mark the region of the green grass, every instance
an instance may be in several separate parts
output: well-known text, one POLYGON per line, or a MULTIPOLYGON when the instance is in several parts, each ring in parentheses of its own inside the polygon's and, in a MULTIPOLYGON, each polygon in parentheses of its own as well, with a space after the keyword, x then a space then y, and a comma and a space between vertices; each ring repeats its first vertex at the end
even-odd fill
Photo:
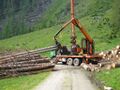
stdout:
POLYGON ((4 79, 0 80, 0 90, 33 90, 31 89, 35 88, 35 86, 42 82, 46 77, 49 77, 47 76, 51 73, 49 72, 43 72, 35 75, 21 76, 12 78, 4 79))
MULTIPOLYGON (((48 9, 44 12, 42 17, 40 18, 40 22, 37 24, 40 24, 36 26, 39 28, 43 27, 41 28, 52 26, 57 24, 62 23, 66 21, 70 18, 70 0, 53 0, 52 4, 48 7, 51 9, 48 9)), ((102 14, 104 15, 106 11, 110 9, 113 2, 113 0, 106 1, 102 0, 98 1, 99 0, 76 0, 75 3, 76 3, 75 6, 75 16, 78 18, 82 18, 86 16, 87 16, 91 15, 89 16, 95 15, 93 16, 98 16, 102 14)))
MULTIPOLYGON (((56 25, 56 24, 69 20, 70 16, 70 3, 69 1, 61 0, 54 0, 51 6, 50 5, 50 9, 46 10, 42 17, 42 22, 38 22, 34 28, 35 31, 31 33, 26 34, 13 37, 8 39, 2 40, 0 40, 0 52, 8 51, 12 51, 28 49, 35 49, 49 46, 54 45, 54 42, 53 37, 58 30, 60 30, 61 26, 62 25, 56 25), (53 27, 42 29, 39 28, 41 27, 45 27, 46 23, 48 27, 49 26, 51 26, 53 27), (56 26, 53 26, 54 24, 56 26)), ((108 1, 100 0, 102 1, 94 0, 87 0, 81 1, 83 0, 78 0, 75 8, 76 16, 76 17, 80 19, 81 24, 85 27, 90 35, 94 40, 95 42, 95 46, 97 51, 107 50, 112 48, 119 44, 120 44, 120 38, 109 39, 108 37, 110 36, 112 30, 110 25, 110 21, 105 21, 106 18, 111 19, 112 17, 112 10, 111 5, 112 0, 108 1), (100 7, 102 7, 103 6, 102 10, 100 7), (89 3, 86 3, 87 2, 89 3)), ((71 32, 70 25, 65 31, 60 34, 59 38, 62 43, 66 45, 70 46, 70 34, 71 32)), ((83 39, 83 36, 79 31, 77 28, 77 39, 79 45, 82 37, 83 39)))
MULTIPOLYGON (((42 3, 46 3, 44 1, 40 3, 39 1, 34 1, 36 0, 30 1, 32 0, 22 1, 17 1, 17 3, 14 2, 14 0, 10 3, 9 2, 11 1, 2 2, 1 0, 1 13, 4 12, 6 12, 5 17, 7 17, 5 21, 6 21, 3 26, 3 31, 4 32, 0 33, 0 37, 3 38, 7 37, 8 38, 15 35, 19 35, 25 33, 27 33, 31 31, 35 31, 37 27, 37 29, 44 28, 56 25, 62 23, 66 21, 70 18, 70 0, 55 0, 49 1, 49 0, 46 2, 47 6, 42 3), (39 9, 37 8, 39 4, 43 4, 42 6, 46 8, 42 13, 41 17, 36 20, 34 20, 34 18, 33 17, 33 21, 35 21, 33 24, 30 24, 31 26, 29 27, 29 20, 26 18, 29 18, 29 14, 31 14, 30 16, 32 16, 34 17, 34 14, 32 14, 33 13, 35 13, 36 16, 39 13, 35 12, 39 9), (2 5, 4 2, 6 7, 2 6, 2 5), (19 10, 17 12, 13 11, 15 10, 19 10), (20 6, 16 4, 19 3, 20 3, 20 6), (14 20, 15 16, 17 16, 16 19, 15 18, 14 20), (47 3, 50 2, 52 3, 47 3), (30 13, 27 12, 32 12, 30 13), (24 19, 25 17, 25 21, 24 19), (31 27, 33 28, 30 28, 31 27)), ((75 16, 78 18, 82 18, 86 16, 98 16, 103 15, 107 12, 106 11, 112 8, 112 5, 114 0, 107 0, 109 1, 101 0, 76 0, 75 3, 75 16)), ((39 11, 41 11, 40 9, 39 11)), ((4 15, 3 16, 4 18, 4 15)))
MULTIPOLYGON (((8 39, 2 40, 0 40, 0 52, 8 51, 12 51, 30 49, 35 49, 54 45, 54 42, 53 37, 58 30, 60 30, 61 26, 56 24, 62 23, 70 19, 70 5, 69 0, 54 0, 51 6, 50 5, 50 9, 46 10, 42 17, 41 16, 40 22, 36 23, 35 27, 33 28, 35 31, 31 33, 26 34, 13 37, 8 39), (46 29, 44 29, 40 30, 40 28, 44 28, 46 29), (46 28, 45 27, 49 27, 51 28, 46 28)), ((104 0, 76 0, 77 3, 75 9, 75 14, 77 18, 80 18, 81 23, 86 29, 92 38, 94 39, 95 43, 96 50, 99 51, 107 50, 112 48, 119 44, 120 44, 120 38, 116 38, 112 39, 108 38, 110 35, 112 30, 110 24, 109 26, 110 21, 107 22, 103 19, 108 18, 108 19, 112 18, 112 14, 113 12, 111 7, 113 0, 106 1, 104 0)), ((48 76, 49 73, 42 73, 40 74, 27 76, 23 76, 14 78, 0 80, 0 90, 13 90, 13 88, 16 90, 27 90, 31 89, 44 79, 44 78, 48 76)), ((112 84, 109 82, 107 82, 107 79, 108 81, 110 76, 112 81, 113 82, 114 82, 113 87, 118 84, 114 84, 119 80, 116 78, 115 78, 119 70, 120 69, 115 69, 117 70, 109 71, 109 75, 106 74, 107 71, 100 72, 97 76, 102 80, 102 79, 107 78, 106 83, 107 84, 112 84), (115 73, 110 73, 113 72, 115 73)), ((70 27, 71 26, 67 27, 65 31, 60 34, 59 39, 64 45, 70 46, 70 35, 71 31, 70 27)), ((80 43, 80 42, 83 37, 83 35, 78 31, 80 30, 76 29, 77 35, 77 40, 79 45, 80 43)), ((47 55, 50 53, 45 53, 42 55, 47 55)), ((120 87, 115 86, 118 88, 120 87)))
MULTIPOLYGON (((27 34, 16 36, 8 39, 2 40, 0 40, 0 52, 7 51, 13 51, 27 49, 35 49, 43 47, 51 46, 55 44, 54 43, 53 37, 58 30, 60 30, 61 26, 62 25, 58 25, 48 28, 40 30, 27 34)), ((103 22, 101 20, 101 18, 98 23, 91 17, 89 16, 87 16, 85 17, 80 20, 82 24, 86 29, 90 35, 94 40, 95 42, 95 46, 97 51, 107 50, 112 48, 119 44, 120 44, 120 38, 109 39, 108 37, 111 32, 111 28, 107 25, 101 25, 103 26, 98 28, 99 24, 99 22, 103 22)), ((59 38, 60 42, 61 42, 66 45, 70 46, 70 36, 71 30, 70 26, 68 27, 60 34, 58 38, 59 38)), ((76 29, 77 35, 77 39, 79 45, 82 37, 83 39, 83 35, 78 31, 80 30, 76 29)), ((105 12, 107 13, 102 17, 106 17, 105 15, 107 15, 107 17, 110 17, 109 14, 110 16, 110 11, 105 12)))
POLYGON ((113 88, 113 90, 120 90, 120 68, 116 69, 114 69, 109 71, 105 70, 101 72, 97 73, 96 74, 96 78, 100 80, 101 80, 101 82, 105 84, 105 85, 113 88))

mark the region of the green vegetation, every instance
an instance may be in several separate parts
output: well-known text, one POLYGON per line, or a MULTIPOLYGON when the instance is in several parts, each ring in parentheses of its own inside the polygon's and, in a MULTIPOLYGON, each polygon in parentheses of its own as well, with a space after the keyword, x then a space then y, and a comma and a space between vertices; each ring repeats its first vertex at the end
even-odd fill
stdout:
POLYGON ((120 90, 120 68, 116 69, 115 69, 107 71, 107 70, 97 73, 96 74, 96 78, 100 80, 101 80, 101 82, 105 84, 107 86, 109 86, 113 88, 113 90, 120 90))
MULTIPOLYGON (((45 1, 37 0, 5 0, 7 1, 1 0, 0 3, 0 12, 1 20, 5 18, 6 18, 6 22, 5 20, 2 26, 2 30, 0 33, 0 39, 8 38, 16 35, 23 34, 49 27, 63 23, 66 21, 70 18, 70 1, 68 0, 43 0, 45 1), (40 12, 41 12, 40 16, 41 16, 40 18, 38 17, 40 12), (41 6, 41 8, 37 8, 40 6, 41 6), (31 24, 32 20, 34 22, 31 24), (45 8, 47 9, 44 9, 45 8)), ((111 34, 107 35, 110 39, 115 37, 115 38, 120 36, 120 33, 118 33, 119 27, 119 10, 120 10, 117 4, 119 3, 119 0, 106 0, 108 1, 102 0, 76 0, 75 5, 75 14, 77 18, 81 18, 81 19, 85 17, 89 17, 94 19, 94 23, 95 21, 97 23, 96 27, 98 27, 97 30, 99 29, 100 30, 105 29, 102 27, 109 27, 109 30, 111 30, 111 34), (117 18, 116 16, 117 14, 117 18)), ((91 20, 90 23, 92 23, 93 22, 91 20)), ((92 25, 94 24, 90 24, 92 25)))
POLYGON ((12 78, 4 79, 0 80, 0 90, 32 90, 35 86, 41 82, 47 77, 49 77, 47 76, 51 73, 49 72, 43 72, 35 75, 21 76, 12 78))
MULTIPOLYGON (((0 24, 3 23, 0 26, 0 39, 4 39, 4 40, 0 40, 0 52, 9 51, 25 50, 26 49, 30 50, 31 49, 35 49, 54 45, 54 42, 53 37, 58 30, 60 29, 62 24, 68 20, 69 20, 70 16, 70 1, 68 0, 1 0, 0 3, 0 24), (42 1, 48 2, 52 2, 51 4, 49 3, 45 6, 46 10, 43 9, 43 11, 40 18, 35 18, 39 21, 35 21, 32 25, 30 24, 31 20, 34 21, 33 19, 37 16, 35 11, 37 10, 37 15, 39 10, 37 7, 44 3, 42 1), (28 15, 32 15, 32 20, 31 17, 31 16, 28 15), (24 35, 20 35, 20 34, 24 34, 24 35), (26 20, 29 19, 28 21, 26 20)), ((98 51, 107 50, 112 48, 119 44, 120 44, 120 24, 119 26, 120 20, 119 10, 120 12, 119 5, 119 0, 76 0, 75 7, 76 17, 80 20, 81 24, 85 27, 88 32, 95 41, 96 50, 98 51)), ((42 80, 46 77, 47 77, 49 73, 42 73, 37 75, 23 76, 15 78, 11 78, 2 80, 0 80, 0 90, 13 90, 13 88, 16 90, 28 90, 32 88, 36 85, 42 80)), ((119 78, 120 80, 119 76, 120 74, 119 69, 113 69, 115 70, 107 71, 103 71, 99 73, 97 73, 97 77, 101 80, 105 80, 106 85, 111 86, 116 90, 120 89, 118 85, 120 83, 119 78)), ((71 31, 70 27, 71 26, 67 27, 65 31, 58 37, 60 41, 61 42, 65 45, 70 46, 70 39, 71 31)), ((77 28, 77 40, 79 45, 81 43, 80 42, 83 37, 83 36, 79 31, 77 28)))
MULTIPOLYGON (((60 26, 62 25, 59 25, 49 28, 44 29, 27 34, 16 36, 8 39, 2 40, 0 40, 0 49, 1 53, 3 51, 9 51, 13 50, 12 51, 24 49, 35 49, 43 47, 45 47, 49 46, 54 45, 54 42, 53 37, 55 34, 61 27, 60 26)), ((95 19, 88 16, 83 18, 79 21, 81 21, 83 26, 85 27, 88 32, 92 37, 95 41, 96 46, 96 50, 99 51, 111 49, 113 47, 114 47, 120 43, 120 38, 116 38, 110 39, 108 37, 111 32, 110 27, 106 25, 102 25, 102 27, 98 27, 99 25, 95 19)), ((70 46, 70 36, 71 31, 70 27, 67 27, 65 31, 59 36, 59 38, 62 43, 67 45, 70 46)), ((76 29, 77 33, 77 37, 78 43, 79 45, 82 37, 83 39, 83 35, 80 33, 78 29, 76 29)), ((111 12, 108 11, 105 15, 105 16, 109 13, 111 12)))
POLYGON ((39 0, 0 0, 0 39, 3 39, 22 34, 28 33, 34 31, 33 26, 34 28, 34 24, 37 22, 39 15, 40 17, 45 9, 46 8, 47 10, 47 6, 48 7, 51 1, 52 0, 43 0, 45 1, 39 0), (48 5, 46 5, 47 3, 48 5))
POLYGON ((113 38, 120 37, 120 15, 119 14, 120 10, 120 6, 117 4, 120 3, 120 1, 118 0, 114 0, 113 7, 112 18, 111 23, 112 21, 112 27, 113 25, 111 36, 113 38))

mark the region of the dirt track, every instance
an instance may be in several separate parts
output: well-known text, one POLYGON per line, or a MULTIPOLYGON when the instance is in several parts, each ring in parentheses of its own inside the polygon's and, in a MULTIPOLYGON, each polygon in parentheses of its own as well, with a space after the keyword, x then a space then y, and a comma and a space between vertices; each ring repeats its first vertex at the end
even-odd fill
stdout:
POLYGON ((41 84, 37 86, 34 90, 98 90, 90 81, 88 77, 87 76, 84 71, 83 71, 78 67, 67 66, 61 65, 56 65, 55 70, 57 71, 53 71, 51 75, 41 84))

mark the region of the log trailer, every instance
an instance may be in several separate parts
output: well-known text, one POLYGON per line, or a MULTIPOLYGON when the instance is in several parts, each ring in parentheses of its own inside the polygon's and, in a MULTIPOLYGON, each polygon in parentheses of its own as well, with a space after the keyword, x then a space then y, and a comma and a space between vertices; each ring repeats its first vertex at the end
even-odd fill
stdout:
POLYGON ((79 20, 75 18, 74 7, 74 0, 71 0, 71 18, 68 22, 64 24, 62 28, 55 34, 54 38, 57 49, 55 51, 56 55, 55 53, 55 57, 57 62, 61 61, 64 65, 65 64, 71 65, 78 66, 83 62, 89 63, 93 62, 92 63, 96 61, 96 58, 99 58, 99 56, 95 55, 94 42, 94 41, 91 37, 86 31, 82 25, 80 24, 79 20), (70 51, 67 47, 67 46, 60 45, 62 44, 56 39, 58 39, 57 37, 70 23, 71 25, 71 47, 70 51), (82 45, 78 45, 76 40, 77 36, 76 37, 75 27, 77 27, 84 36, 86 38, 82 39, 81 44, 82 45))

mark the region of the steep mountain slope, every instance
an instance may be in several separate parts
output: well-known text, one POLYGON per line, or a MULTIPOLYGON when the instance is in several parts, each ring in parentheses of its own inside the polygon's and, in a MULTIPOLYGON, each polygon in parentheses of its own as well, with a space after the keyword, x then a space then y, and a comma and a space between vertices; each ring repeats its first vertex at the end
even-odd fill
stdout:
MULTIPOLYGON (((26 33, 48 27, 53 26, 58 24, 63 23, 70 18, 70 0, 1 0, 0 3, 0 20, 1 18, 0 25, 0 39, 8 38, 13 36, 26 33)), ((109 10, 112 8, 112 4, 113 0, 106 1, 104 0, 75 0, 75 8, 76 16, 77 18, 81 18, 87 16, 91 16, 89 17, 104 19, 102 16, 109 10)))
MULTIPOLYGON (((40 23, 40 27, 45 27, 49 26, 48 27, 53 25, 54 24, 62 23, 69 19, 70 17, 70 0, 54 0, 54 1, 51 5, 49 10, 48 8, 41 19, 42 23, 40 23)), ((81 0, 75 0, 75 13, 77 18, 81 18, 89 15, 92 17, 94 16, 95 17, 104 15, 104 13, 108 10, 112 8, 112 4, 113 0, 106 1, 104 0, 83 0, 85 1, 81 0)))
MULTIPOLYGON (((106 0, 74 0, 76 1, 75 6, 76 17, 80 20, 82 24, 87 30, 95 41, 96 43, 96 49, 97 51, 106 50, 111 48, 114 46, 115 46, 120 43, 120 37, 119 39, 120 34, 119 29, 120 31, 120 28, 116 26, 116 24, 114 27, 112 20, 114 16, 114 12, 113 11, 117 8, 119 12, 119 10, 118 7, 112 7, 116 5, 116 4, 112 2, 115 0, 104 1, 106 0), (114 30, 116 30, 115 35, 114 32, 113 34, 114 30), (113 36, 110 35, 112 34, 113 36)), ((38 30, 37 31, 27 34, 18 36, 8 39, 4 40, 0 40, 0 50, 3 51, 9 51, 25 49, 34 49, 42 47, 54 45, 53 37, 56 32, 61 28, 61 23, 63 23, 70 19, 70 1, 66 0, 52 0, 48 7, 49 8, 46 8, 39 19, 37 19, 38 21, 34 24, 30 30, 30 32, 36 30, 38 30), (47 29, 42 29, 42 28, 46 28, 47 29), (48 27, 53 26, 50 28, 48 27)), ((26 33, 25 31, 27 30, 25 26, 24 28, 23 22, 21 22, 21 20, 25 20, 21 18, 18 22, 22 24, 17 24, 18 26, 17 28, 15 27, 14 26, 12 30, 10 27, 15 25, 16 26, 15 22, 13 21, 10 23, 6 22, 8 23, 6 27, 5 25, 5 31, 9 31, 12 33, 16 33, 16 31, 20 31, 22 33, 26 33), (22 29, 19 29, 19 27, 22 27, 22 29)), ((61 34, 60 37, 59 36, 61 42, 70 46, 70 27, 68 27, 66 31, 61 34)), ((79 45, 80 43, 80 39, 83 37, 81 33, 80 34, 77 28, 78 42, 79 45)), ((4 34, 5 32, 4 33, 0 33, 2 35, 10 35, 10 33, 6 32, 6 34, 4 34)), ((117 23, 118 26, 119 26, 116 20, 119 22, 119 19, 115 18, 117 19, 113 21, 117 23)), ((38 13, 39 11, 40 10, 36 11, 38 13)), ((29 18, 31 14, 30 13, 29 18)), ((21 33, 16 34, 17 35, 21 33)), ((42 0, 37 0, 40 1, 42 0)), ((30 12, 33 13, 35 12, 30 12)))
MULTIPOLYGON (((34 49, 50 46, 55 45, 53 38, 53 37, 57 31, 61 28, 61 25, 56 25, 58 26, 52 26, 54 27, 44 29, 27 34, 23 35, 21 35, 7 39, 3 40, 0 40, 0 51, 2 52, 7 51, 7 52, 19 50, 25 50, 34 49)), ((114 47, 120 43, 120 38, 108 39, 108 34, 112 33, 111 32, 110 28, 105 26, 101 29, 101 27, 98 31, 97 29, 97 25, 96 20, 95 22, 94 19, 87 16, 88 17, 85 17, 81 19, 80 19, 82 23, 88 32, 95 41, 95 46, 97 51, 107 50, 112 48, 113 47, 114 47), (92 24, 90 23, 88 23, 92 21, 94 21, 92 24)), ((64 45, 70 46, 70 36, 71 31, 70 26, 66 28, 64 32, 61 32, 63 33, 59 35, 58 40, 64 45)), ((80 42, 83 37, 83 36, 78 29, 76 29, 77 35, 78 36, 77 39, 78 44, 80 44, 80 42)))
POLYGON ((34 25, 42 15, 46 9, 48 9, 49 6, 52 2, 52 0, 0 0, 0 32, 1 30, 0 35, 0 39, 8 38, 15 35, 27 33, 35 30, 32 29, 34 25))

